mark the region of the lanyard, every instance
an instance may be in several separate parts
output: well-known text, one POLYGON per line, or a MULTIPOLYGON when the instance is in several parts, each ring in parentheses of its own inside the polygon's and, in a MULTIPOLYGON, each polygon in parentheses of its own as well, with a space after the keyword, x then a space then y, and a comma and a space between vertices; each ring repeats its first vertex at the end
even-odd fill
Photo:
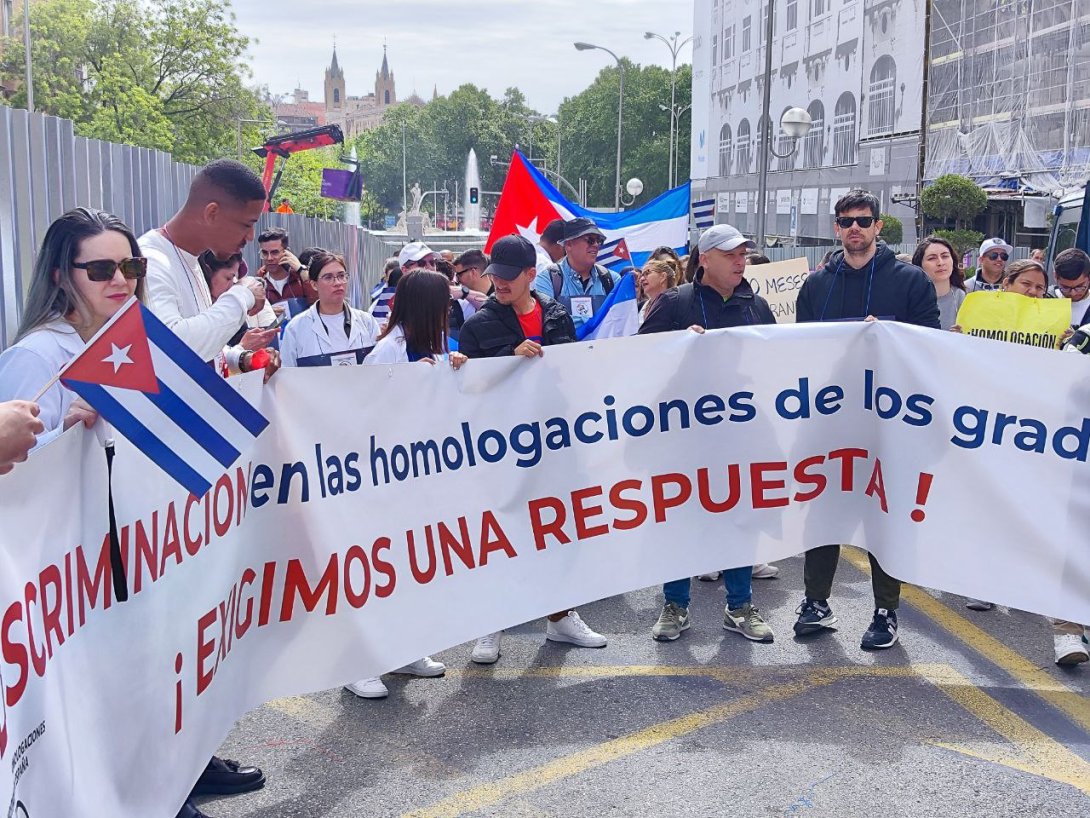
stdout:
MULTIPOLYGON (((860 317, 864 319, 869 315, 869 311, 874 275, 876 257, 876 253, 871 262, 870 267, 863 313, 860 317)), ((843 255, 834 274, 834 278, 832 282, 820 315, 818 320, 824 320, 825 314, 830 300, 836 284, 837 277, 841 275, 844 262, 843 255)), ((842 309, 843 307, 843 294, 846 290, 846 280, 842 280, 842 309)), ((841 316, 842 320, 845 316, 841 316)))
MULTIPOLYGON (((342 306, 343 314, 343 327, 346 338, 350 343, 352 330, 351 313, 346 303, 342 306)), ((320 310, 320 305, 316 304, 315 307, 316 313, 319 323, 325 331, 327 338, 331 344, 331 338, 328 327, 323 319, 320 310)))
MULTIPOLYGON (((195 303, 198 307, 198 311, 202 309, 201 305, 204 300, 198 294, 198 288, 193 281, 194 274, 192 269, 184 260, 176 243, 170 235, 166 226, 159 227, 159 231, 163 236, 170 243, 181 266, 186 272, 186 277, 192 291, 195 303)), ((211 307, 211 299, 203 307, 204 309, 211 307)))

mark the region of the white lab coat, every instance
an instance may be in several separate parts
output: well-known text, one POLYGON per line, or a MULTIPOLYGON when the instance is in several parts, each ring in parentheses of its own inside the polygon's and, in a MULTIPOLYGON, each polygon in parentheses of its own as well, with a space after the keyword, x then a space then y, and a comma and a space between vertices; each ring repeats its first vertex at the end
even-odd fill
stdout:
MULTIPOLYGON (((32 400, 59 370, 83 350, 85 344, 73 326, 63 319, 57 318, 43 325, 0 354, 0 402, 11 400, 32 400)), ((38 446, 55 437, 62 431, 63 420, 77 395, 57 381, 37 400, 40 410, 39 418, 46 429, 38 438, 38 446)))
POLYGON ((348 346, 340 349, 340 343, 332 342, 326 331, 318 312, 319 305, 316 303, 303 313, 290 321, 285 328, 280 347, 282 366, 296 366, 298 359, 316 355, 335 354, 349 350, 364 349, 375 346, 376 339, 380 332, 379 324, 373 316, 360 310, 350 308, 351 326, 348 346))

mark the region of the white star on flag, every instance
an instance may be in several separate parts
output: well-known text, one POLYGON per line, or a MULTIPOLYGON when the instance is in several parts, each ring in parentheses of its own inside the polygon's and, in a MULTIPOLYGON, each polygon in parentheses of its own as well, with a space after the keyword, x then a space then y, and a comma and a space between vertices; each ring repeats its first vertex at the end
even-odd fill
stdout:
POLYGON ((120 349, 116 344, 111 344, 112 350, 111 354, 103 359, 103 362, 110 362, 114 367, 114 374, 118 372, 122 365, 134 363, 127 353, 132 347, 131 343, 120 349))
POLYGON ((519 234, 535 245, 539 243, 541 234, 537 229, 537 217, 534 217, 528 226, 516 225, 519 234))

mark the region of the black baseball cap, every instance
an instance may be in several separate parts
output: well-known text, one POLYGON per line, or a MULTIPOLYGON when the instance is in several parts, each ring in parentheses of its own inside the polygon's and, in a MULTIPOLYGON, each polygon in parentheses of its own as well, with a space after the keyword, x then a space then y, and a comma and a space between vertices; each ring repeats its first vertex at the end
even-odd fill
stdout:
POLYGON ((565 222, 564 231, 564 242, 569 241, 587 235, 598 235, 604 240, 605 236, 595 223, 591 219, 584 217, 578 217, 565 222))
POLYGON ((508 281, 515 280, 525 269, 536 267, 537 256, 534 246, 526 239, 519 235, 508 235, 497 240, 491 249, 490 258, 491 262, 484 272, 487 275, 495 276, 508 281))

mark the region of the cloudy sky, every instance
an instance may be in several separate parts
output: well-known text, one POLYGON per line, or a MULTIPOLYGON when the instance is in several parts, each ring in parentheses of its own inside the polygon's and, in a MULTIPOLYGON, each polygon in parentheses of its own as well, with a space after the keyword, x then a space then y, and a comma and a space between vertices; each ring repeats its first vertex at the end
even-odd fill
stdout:
MULTIPOLYGON (((669 36, 679 30, 684 38, 692 33, 694 0, 477 0, 437 2, 421 0, 231 0, 240 31, 259 41, 250 46, 254 79, 274 93, 288 93, 298 85, 310 92, 311 100, 323 100, 323 74, 332 53, 334 34, 349 96, 373 92, 374 74, 381 63, 384 40, 399 99, 414 91, 429 100, 434 84, 443 95, 468 82, 488 89, 495 98, 511 85, 521 88, 532 108, 551 114, 563 99, 584 89, 613 58, 601 51, 577 52, 571 43, 586 40, 640 63, 670 65, 670 51, 661 41, 643 39, 645 30, 669 36)), ((678 62, 690 62, 692 50, 686 45, 678 62)))

